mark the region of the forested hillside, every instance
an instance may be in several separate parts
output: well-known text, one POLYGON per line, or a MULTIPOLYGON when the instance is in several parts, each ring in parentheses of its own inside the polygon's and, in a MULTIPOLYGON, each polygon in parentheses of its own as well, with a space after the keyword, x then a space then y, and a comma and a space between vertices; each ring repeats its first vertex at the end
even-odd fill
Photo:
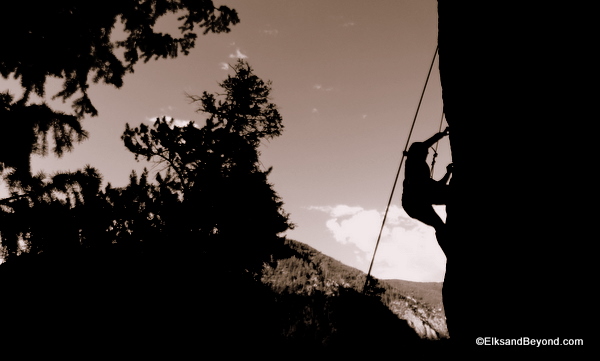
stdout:
POLYGON ((393 279, 387 279, 382 281, 399 290, 403 295, 412 297, 421 303, 427 305, 434 310, 443 311, 442 290, 443 283, 439 282, 415 282, 393 279))
MULTIPOLYGON (((287 240, 286 244, 290 250, 290 254, 278 259, 273 266, 267 265, 263 272, 262 280, 274 290, 282 294, 314 295, 318 294, 333 298, 342 295, 346 292, 362 292, 364 287, 366 274, 323 254, 313 248, 299 242, 287 240)), ((436 284, 411 282, 399 280, 376 280, 376 285, 371 289, 372 297, 377 299, 401 319, 406 320, 420 337, 428 339, 442 339, 448 337, 441 299, 441 284, 436 284)))

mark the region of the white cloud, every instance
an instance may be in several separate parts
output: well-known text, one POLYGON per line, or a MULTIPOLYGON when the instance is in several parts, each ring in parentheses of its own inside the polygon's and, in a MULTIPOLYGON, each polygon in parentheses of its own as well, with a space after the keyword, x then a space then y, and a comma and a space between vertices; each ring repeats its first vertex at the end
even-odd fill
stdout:
POLYGON ((345 205, 338 205, 334 207, 328 206, 312 206, 307 209, 312 210, 317 210, 328 213, 335 218, 344 216, 353 215, 362 211, 363 211, 363 207, 353 207, 345 205))
POLYGON ((229 64, 225 62, 221 62, 220 64, 219 62, 220 68, 220 69, 225 70, 229 70, 229 64))
MULTIPOLYGON (((154 124, 158 118, 163 119, 161 118, 166 117, 167 122, 169 122, 171 126, 171 128, 174 127, 184 127, 188 125, 191 121, 190 120, 186 120, 176 119, 172 117, 168 116, 160 116, 156 117, 147 117, 146 120, 148 122, 154 124)), ((195 122, 194 125, 195 127, 199 127, 198 126, 195 122)))
POLYGON ((333 87, 329 87, 325 88, 320 84, 315 84, 313 87, 313 89, 324 91, 330 92, 328 91, 333 91, 334 89, 333 87))
MULTIPOLYGON (((401 207, 391 206, 383 229, 372 272, 375 277, 384 278, 397 278, 416 281, 433 281, 442 282, 445 270, 445 257, 437 243, 433 229, 409 217, 401 207)), ((383 219, 383 212, 344 205, 313 207, 309 208, 327 213, 330 217, 325 224, 335 240, 343 245, 356 247, 356 258, 354 266, 366 271, 371 261, 383 219)))
POLYGON ((326 224, 328 228, 332 233, 335 239, 342 244, 350 243, 355 245, 362 251, 366 253, 372 249, 373 241, 377 236, 381 218, 378 211, 372 210, 361 210, 361 211, 351 215, 336 217, 329 219, 326 224))
POLYGON ((248 58, 248 56, 242 53, 239 48, 237 48, 235 53, 230 54, 228 57, 234 59, 232 58, 244 59, 248 58))
POLYGON ((264 30, 261 32, 267 35, 274 36, 278 35, 278 30, 276 29, 266 29, 268 30, 264 30))
POLYGON ((171 118, 172 126, 177 127, 184 127, 188 125, 191 121, 188 120, 172 119, 171 118))

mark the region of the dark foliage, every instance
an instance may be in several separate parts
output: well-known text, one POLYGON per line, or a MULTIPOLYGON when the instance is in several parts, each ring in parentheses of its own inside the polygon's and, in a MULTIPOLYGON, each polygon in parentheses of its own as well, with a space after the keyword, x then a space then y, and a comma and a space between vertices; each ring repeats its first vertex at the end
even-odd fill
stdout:
POLYGON ((0 231, 3 260, 22 253, 33 253, 46 252, 53 253, 70 252, 82 246, 94 244, 96 239, 103 237, 104 229, 102 219, 102 211, 104 207, 104 203, 100 196, 101 177, 95 169, 88 166, 84 170, 68 173, 60 173, 50 177, 41 173, 30 179, 26 186, 19 185, 13 196, 0 201, 0 231))
POLYGON ((40 3, 28 1, 9 2, 2 5, 2 20, 0 24, 0 39, 3 49, 0 59, 0 73, 5 79, 11 75, 20 80, 25 93, 24 100, 32 92, 44 97, 47 77, 64 79, 62 91, 53 96, 66 100, 80 91, 81 96, 74 101, 73 105, 78 117, 87 114, 95 115, 97 112, 87 94, 90 80, 94 82, 101 81, 119 87, 123 84, 124 74, 132 72, 135 64, 140 60, 147 61, 153 58, 174 58, 180 53, 186 54, 194 47, 197 36, 194 32, 196 26, 206 32, 229 32, 229 26, 239 22, 236 11, 224 6, 215 8, 212 1, 178 1, 156 0, 134 1, 84 1, 57 0, 40 3), (170 13, 179 14, 181 37, 156 32, 154 27, 159 19, 170 13), (124 25, 125 39, 117 41, 110 37, 118 21, 124 25), (123 51, 123 60, 117 56, 118 51, 123 51))
POLYGON ((82 1, 57 0, 41 2, 23 1, 4 2, 0 8, 0 74, 4 78, 14 77, 21 83, 22 95, 15 101, 8 92, 0 94, 0 172, 7 172, 9 184, 25 183, 30 180, 29 159, 32 154, 45 155, 48 151, 47 134, 53 135, 53 153, 59 156, 72 149, 74 143, 83 140, 87 135, 79 122, 86 115, 97 116, 97 111, 88 95, 89 84, 101 82, 118 87, 122 87, 124 75, 134 71, 134 65, 140 60, 147 61, 153 58, 174 58, 181 53, 186 55, 195 44, 197 28, 216 33, 229 31, 239 20, 235 11, 225 6, 216 8, 211 1, 175 1, 157 0, 135 1, 82 1), (35 94, 46 100, 46 84, 51 77, 63 80, 61 90, 51 96, 64 102, 76 96, 71 104, 75 113, 71 115, 51 109, 46 103, 30 104, 30 95, 35 94), (177 36, 155 32, 156 21, 169 14, 179 15, 181 35, 177 36), (115 34, 115 29, 120 21, 123 25, 122 34, 115 34))
POLYGON ((82 129, 80 123, 75 116, 52 110, 45 104, 27 104, 22 100, 15 102, 13 96, 7 92, 0 94, 0 174, 6 170, 13 171, 8 174, 8 182, 13 184, 28 180, 30 176, 30 155, 46 155, 48 151, 48 134, 52 135, 53 144, 52 152, 60 157, 64 152, 72 150, 75 142, 81 141, 87 137, 87 133, 82 129))

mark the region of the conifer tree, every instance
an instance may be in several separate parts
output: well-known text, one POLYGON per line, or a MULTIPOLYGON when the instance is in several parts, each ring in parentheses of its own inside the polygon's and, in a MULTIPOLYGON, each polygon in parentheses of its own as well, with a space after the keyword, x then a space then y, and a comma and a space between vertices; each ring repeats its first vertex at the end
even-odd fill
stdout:
POLYGON ((178 219, 185 221, 179 226, 185 228, 186 233, 195 232, 203 239, 211 238, 206 247, 228 247, 233 244, 227 257, 254 259, 259 259, 267 253, 280 241, 278 234, 292 227, 287 215, 282 209, 283 204, 267 179, 271 170, 262 170, 259 161, 259 148, 261 141, 280 135, 283 128, 281 115, 269 98, 272 84, 257 77, 247 62, 240 60, 232 68, 235 73, 220 84, 226 93, 221 95, 204 92, 202 96, 189 96, 193 101, 200 104, 198 111, 207 114, 206 124, 202 127, 190 122, 186 127, 177 127, 165 118, 157 120, 151 128, 143 124, 135 128, 127 126, 123 135, 124 145, 137 156, 163 164, 167 170, 165 176, 159 176, 160 181, 180 196, 182 202, 178 219))

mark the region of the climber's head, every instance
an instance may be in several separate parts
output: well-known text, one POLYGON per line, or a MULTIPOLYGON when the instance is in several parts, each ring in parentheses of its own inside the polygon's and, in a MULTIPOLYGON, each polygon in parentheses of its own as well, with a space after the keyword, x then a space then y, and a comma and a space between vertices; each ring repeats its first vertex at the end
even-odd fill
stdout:
POLYGON ((412 158, 426 158, 428 154, 428 147, 423 144, 424 143, 418 142, 414 142, 410 147, 408 151, 408 155, 412 158))

